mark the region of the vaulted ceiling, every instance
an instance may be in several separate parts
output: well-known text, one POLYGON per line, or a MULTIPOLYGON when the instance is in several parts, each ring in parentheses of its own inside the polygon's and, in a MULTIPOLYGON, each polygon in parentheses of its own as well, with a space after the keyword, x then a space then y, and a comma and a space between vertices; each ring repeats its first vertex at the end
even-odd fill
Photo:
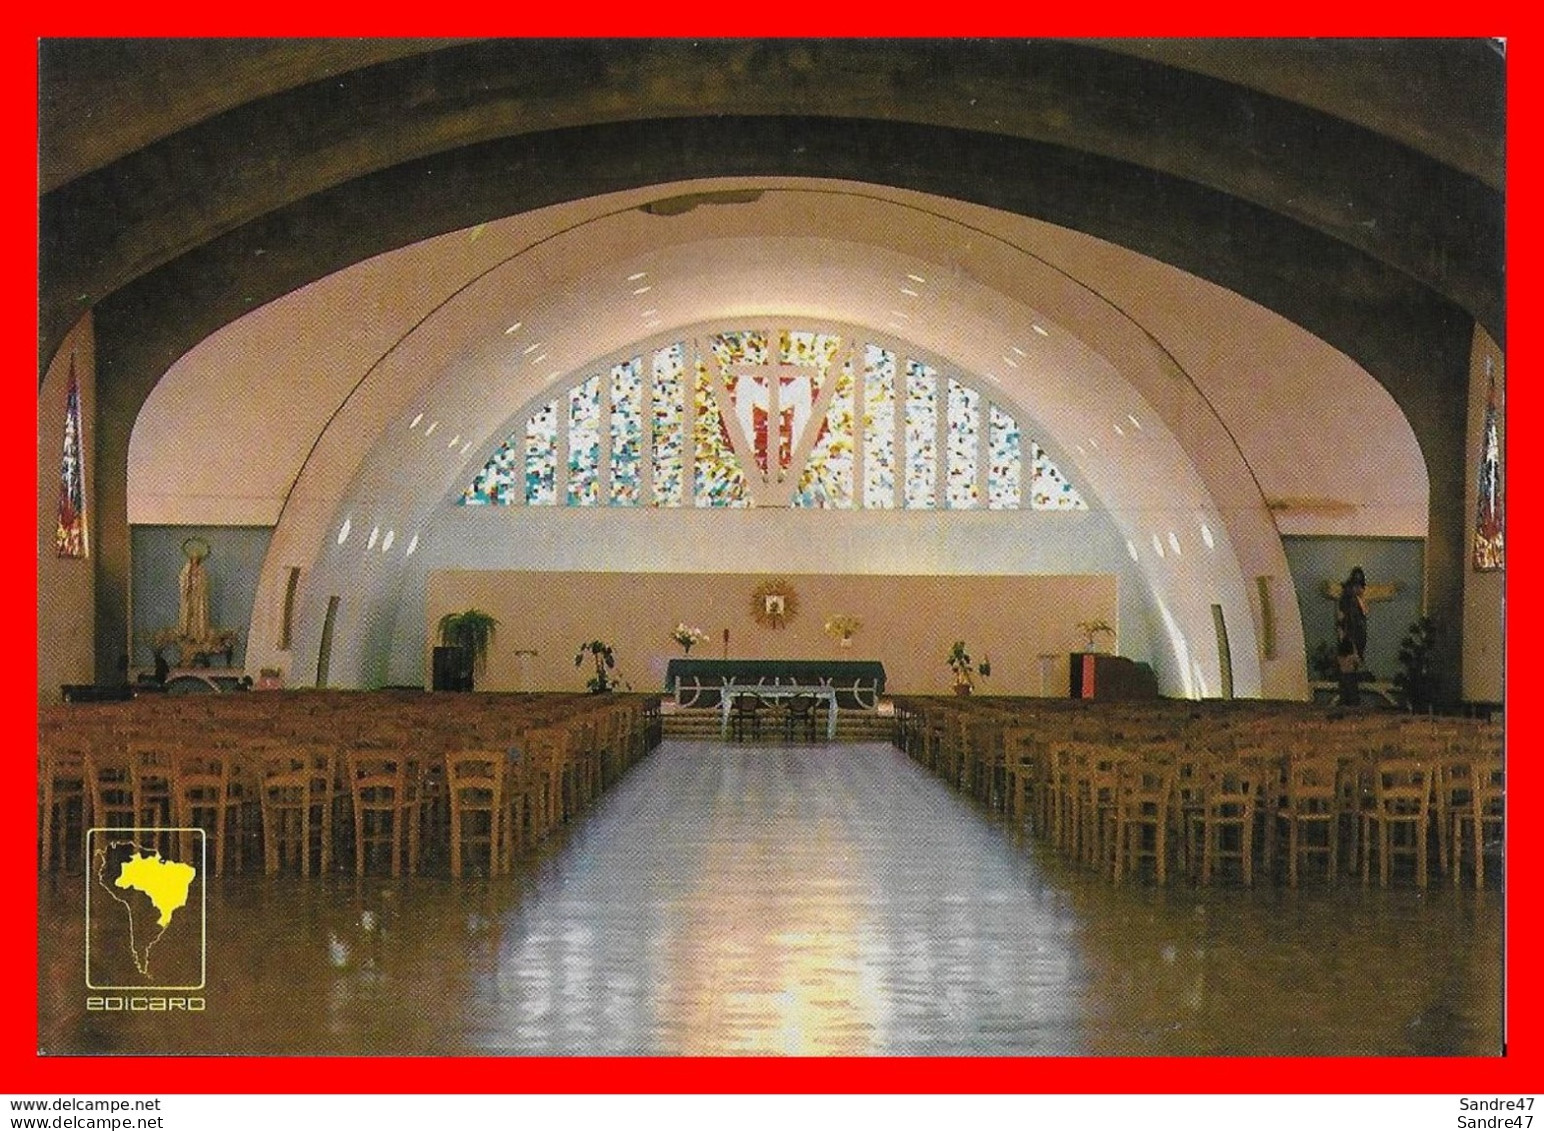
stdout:
POLYGON ((1385 387, 1411 425, 1430 474, 1436 605, 1455 601, 1454 561, 1460 554, 1464 386, 1470 333, 1476 321, 1504 343, 1505 58, 1491 41, 395 40, 149 41, 49 40, 40 45, 40 367, 82 313, 93 311, 97 337, 99 424, 99 638, 121 636, 120 588, 128 509, 125 487, 130 432, 149 391, 196 344, 243 315, 343 268, 431 237, 598 196, 707 179, 823 178, 982 207, 1121 248, 1233 292, 1317 336, 1385 387))

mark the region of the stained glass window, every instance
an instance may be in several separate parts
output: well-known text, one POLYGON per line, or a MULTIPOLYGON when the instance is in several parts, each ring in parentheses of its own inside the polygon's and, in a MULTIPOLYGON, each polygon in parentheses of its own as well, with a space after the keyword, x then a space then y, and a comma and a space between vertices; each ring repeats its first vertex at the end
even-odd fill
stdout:
POLYGON ((1477 484, 1477 510, 1473 565, 1476 570, 1486 571, 1504 569, 1504 516, 1501 455, 1494 361, 1487 356, 1485 363, 1489 386, 1481 439, 1481 452, 1477 484))
POLYGON ((856 381, 850 362, 838 374, 829 407, 821 423, 793 501, 796 506, 827 508, 850 508, 853 504, 856 439, 854 414, 856 381))
POLYGON ((965 508, 1060 510, 1086 509, 1086 504, 1042 448, 1023 435, 1012 412, 966 381, 872 343, 854 344, 845 357, 839 335, 801 330, 727 332, 675 343, 590 374, 532 413, 476 473, 460 500, 465 504, 585 505, 724 506, 766 505, 840 509, 965 508))
POLYGON ((641 500, 642 393, 642 357, 614 366, 611 375, 611 417, 610 421, 611 465, 610 501, 617 505, 637 505, 641 500))
POLYGON ((917 509, 928 509, 936 506, 938 400, 937 373, 922 362, 910 360, 906 364, 905 441, 905 507, 917 509))
POLYGON ((988 446, 988 509, 1017 509, 1021 504, 1021 466, 1019 429, 1014 418, 993 404, 990 412, 988 446))
POLYGON ((601 462, 601 379, 598 373, 570 390, 568 401, 568 461, 567 501, 571 505, 595 505, 600 499, 599 485, 601 462))
POLYGON ((82 432, 79 386, 72 355, 70 363, 68 387, 66 401, 56 528, 56 555, 62 558, 85 558, 88 553, 82 432))
POLYGON ((553 504, 557 501, 556 486, 557 454, 557 402, 547 404, 528 421, 525 436, 526 444, 525 467, 525 497, 528 504, 553 504))
POLYGON ((682 506, 684 501, 685 404, 684 399, 684 343, 677 343, 656 353, 653 360, 652 421, 652 479, 654 504, 658 506, 682 506))
POLYGON ((896 359, 893 353, 870 345, 865 352, 864 383, 864 491, 863 504, 865 508, 886 509, 895 507, 896 464, 895 453, 896 359))
POLYGON ((1033 444, 1032 508, 1038 510, 1086 510, 1087 506, 1073 486, 1065 478, 1038 444, 1033 444))
POLYGON ((977 477, 980 436, 980 394, 950 378, 947 383, 947 476, 945 502, 950 509, 966 509, 976 507, 979 497, 977 477))
POLYGON ((694 502, 697 507, 746 505, 745 479, 722 416, 709 369, 705 364, 698 363, 694 388, 695 426, 694 431, 694 502))

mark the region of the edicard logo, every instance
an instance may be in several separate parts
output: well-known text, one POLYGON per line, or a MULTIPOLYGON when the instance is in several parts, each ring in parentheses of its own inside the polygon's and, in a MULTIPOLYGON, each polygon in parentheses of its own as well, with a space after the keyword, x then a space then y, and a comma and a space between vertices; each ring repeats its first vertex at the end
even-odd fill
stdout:
POLYGON ((129 1010, 202 1009, 202 998, 187 998, 186 993, 203 989, 206 981, 207 938, 204 830, 196 828, 91 828, 86 835, 86 982, 88 990, 110 992, 105 996, 88 997, 88 1010, 129 1010))

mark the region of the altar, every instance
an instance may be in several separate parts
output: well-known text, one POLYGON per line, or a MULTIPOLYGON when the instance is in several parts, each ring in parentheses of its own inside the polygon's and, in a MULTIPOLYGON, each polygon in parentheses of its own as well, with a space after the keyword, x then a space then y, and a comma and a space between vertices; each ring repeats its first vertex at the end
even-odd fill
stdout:
POLYGON ((666 672, 666 692, 674 695, 677 705, 684 708, 722 708, 725 697, 720 694, 725 686, 748 687, 771 687, 830 688, 834 705, 851 710, 874 710, 885 687, 884 665, 876 660, 794 659, 782 660, 680 658, 669 660, 666 672))
POLYGON ((752 696, 763 701, 779 699, 805 698, 823 700, 827 706, 827 741, 834 741, 837 733, 838 700, 839 696, 837 689, 828 684, 808 686, 786 684, 774 685, 762 684, 748 685, 726 684, 717 689, 721 703, 721 739, 728 740, 733 701, 738 697, 752 696))

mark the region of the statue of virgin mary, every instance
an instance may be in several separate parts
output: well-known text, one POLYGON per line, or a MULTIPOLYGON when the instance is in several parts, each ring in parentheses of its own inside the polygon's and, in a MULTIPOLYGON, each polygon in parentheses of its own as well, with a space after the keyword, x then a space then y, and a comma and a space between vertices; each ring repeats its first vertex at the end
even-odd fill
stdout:
POLYGON ((204 641, 210 635, 209 606, 209 581, 204 562, 211 549, 203 539, 194 537, 186 540, 181 544, 186 560, 180 575, 179 615, 178 630, 180 637, 190 641, 204 641))

